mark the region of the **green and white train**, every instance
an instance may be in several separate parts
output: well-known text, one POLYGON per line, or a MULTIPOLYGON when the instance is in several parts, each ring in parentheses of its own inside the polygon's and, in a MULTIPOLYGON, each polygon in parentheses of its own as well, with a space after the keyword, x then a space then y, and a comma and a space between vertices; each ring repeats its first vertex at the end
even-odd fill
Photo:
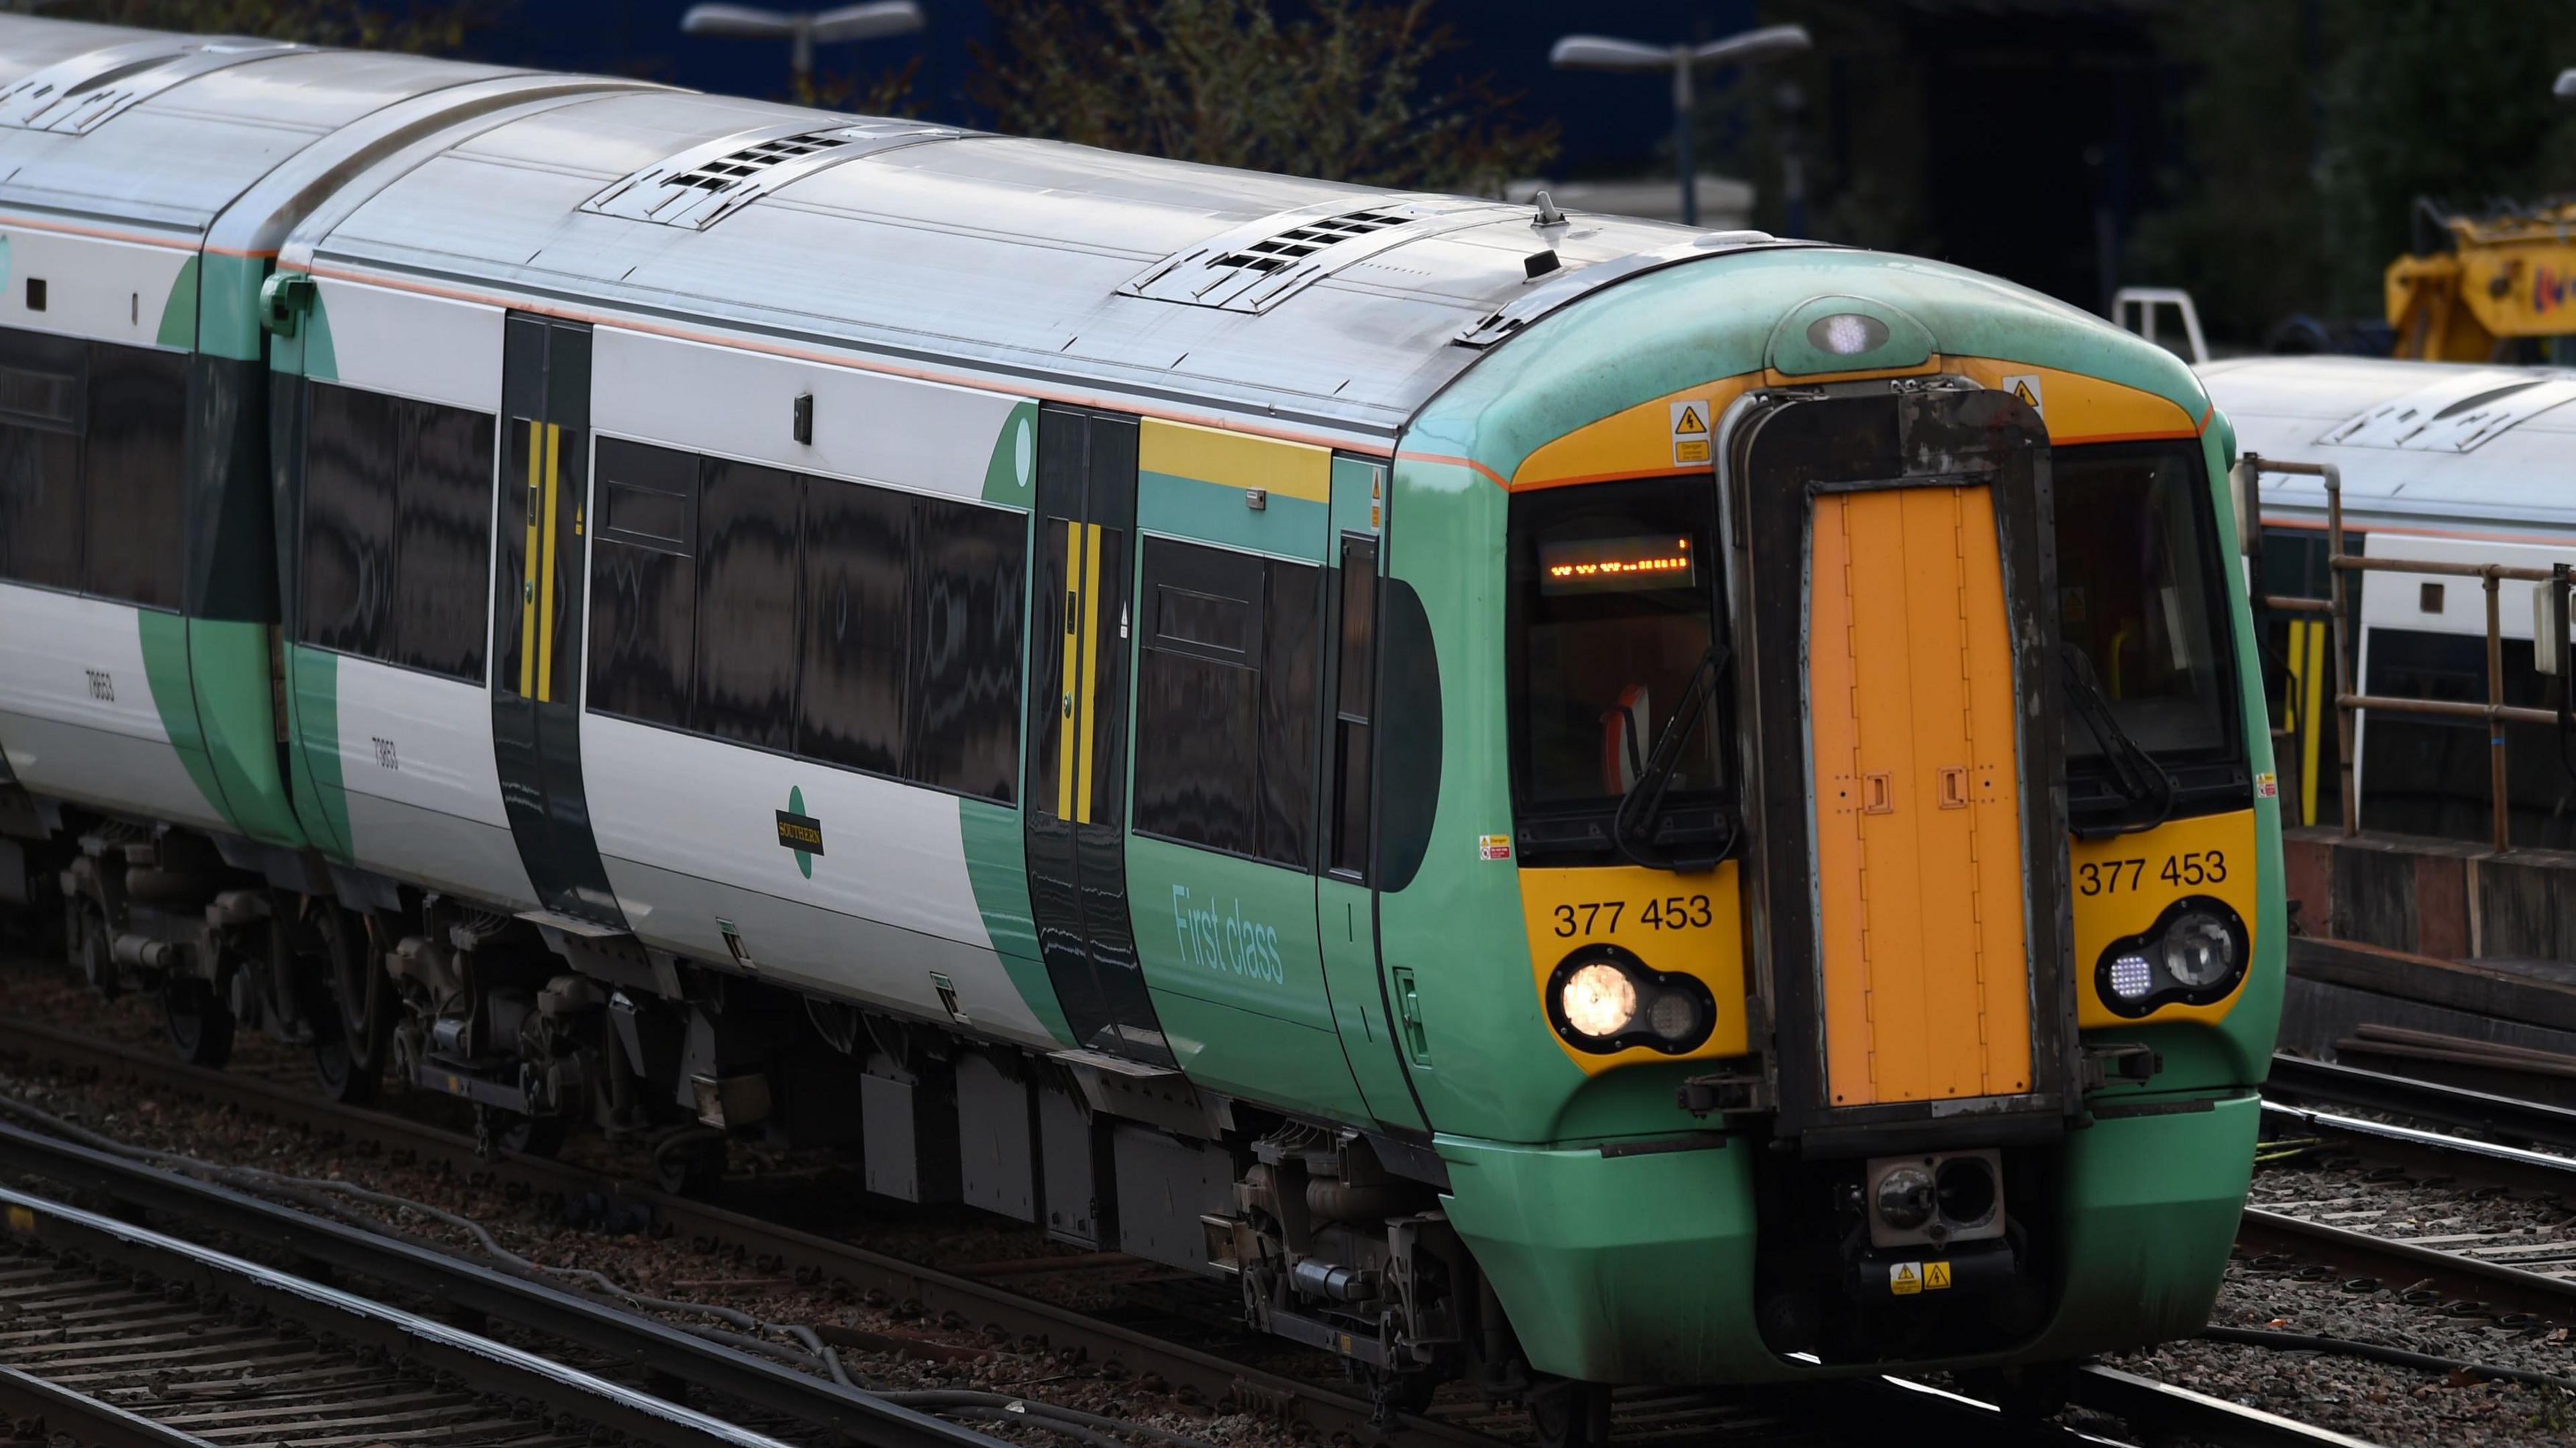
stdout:
POLYGON ((879 1193, 983 1208, 1238 1284, 1254 1324, 1349 1356, 1394 1403, 1451 1374, 1531 1395, 1553 1439, 1597 1436, 1605 1383, 1751 1382, 1908 1364, 2007 1369, 2194 1332, 2215 1293, 2243 1197, 2283 975, 2278 813, 2226 488, 2230 433, 2189 371, 2161 350, 2027 291, 1926 261, 1462 198, 1395 194, 600 79, 10 18, 0 30, 0 886, 64 917, 65 946, 102 988, 158 991, 182 1052, 220 1063, 239 1025, 310 1043, 327 1086, 461 1094, 532 1150, 577 1120, 651 1133, 673 1181, 705 1180, 736 1133, 847 1148, 879 1193))

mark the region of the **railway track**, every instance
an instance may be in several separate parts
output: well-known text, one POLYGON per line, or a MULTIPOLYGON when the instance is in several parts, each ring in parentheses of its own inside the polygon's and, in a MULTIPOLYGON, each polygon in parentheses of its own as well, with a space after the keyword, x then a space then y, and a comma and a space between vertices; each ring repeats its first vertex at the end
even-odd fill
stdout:
POLYGON ((293 1275, 46 1198, 0 1188, 0 1409, 93 1448, 195 1448, 252 1442, 400 1443, 425 1448, 579 1448, 607 1436, 676 1448, 783 1448, 781 1440, 678 1406, 602 1376, 293 1275))
POLYGON ((2576 1194, 2576 1156, 2509 1143, 2576 1141, 2576 1114, 2552 1106, 2354 1068, 2278 1057, 2278 1087, 2267 1087, 2267 1126, 2332 1142, 2380 1165, 2338 1185, 2335 1195, 2249 1206, 2238 1236, 2246 1246, 2276 1259, 2262 1265, 2283 1267, 2289 1258, 2328 1263, 2425 1294, 2450 1295, 2451 1303, 2422 1302, 2465 1314, 2488 1309, 2562 1323, 2576 1322, 2576 1214, 2510 1226, 2458 1219, 2462 1197, 2470 1204, 2510 1191, 2555 1195, 2576 1194), (2290 1101, 2330 1104, 2478 1130, 2477 1139, 2290 1101))
MULTIPOLYGON (((1370 1428, 1367 1401, 1019 1295, 1000 1285, 1046 1264, 993 1263, 980 1276, 940 1271, 711 1205, 607 1180, 561 1162, 518 1156, 482 1159, 472 1139, 381 1111, 352 1109, 268 1080, 209 1071, 23 1020, 0 1018, 0 1055, 198 1096, 320 1132, 369 1136, 387 1148, 571 1199, 612 1195, 621 1210, 648 1212, 662 1227, 738 1250, 777 1273, 818 1273, 942 1316, 995 1326, 1197 1388, 1208 1402, 1270 1414, 1357 1439, 1464 1448, 1499 1448, 1528 1434, 1518 1410, 1446 1403, 1427 1417, 1404 1416, 1391 1432, 1370 1428)), ((809 1427, 825 1427, 879 1448, 885 1437, 847 1419, 847 1388, 741 1353, 717 1375, 657 1358, 679 1336, 692 1352, 707 1346, 651 1319, 605 1320, 622 1314, 467 1262, 24 1129, 0 1125, 0 1165, 69 1182, 116 1201, 273 1247, 317 1268, 391 1284, 491 1319, 508 1321, 630 1367, 650 1366, 809 1427)), ((1614 1438, 1620 1445, 1817 1444, 1874 1439, 1888 1416, 1994 1441, 2107 1442, 2050 1423, 2013 1421, 1991 1403, 1907 1380, 1880 1377, 1767 1395, 1624 1389, 1613 1403, 1614 1438)), ((2244 1448, 2348 1448, 2358 1440, 2098 1366, 2078 1371, 2071 1383, 2073 1401, 2153 1435, 2244 1448)), ((1105 1265, 1073 1257, 1069 1271, 1105 1265)))

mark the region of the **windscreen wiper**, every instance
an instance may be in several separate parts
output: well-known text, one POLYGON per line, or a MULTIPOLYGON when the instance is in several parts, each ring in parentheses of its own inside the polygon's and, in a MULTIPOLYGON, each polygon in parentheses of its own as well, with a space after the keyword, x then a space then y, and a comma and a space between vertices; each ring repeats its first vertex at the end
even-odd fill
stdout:
POLYGON ((1685 858, 1659 858, 1643 848, 1662 809, 1686 741, 1713 698, 1728 655, 1724 641, 1713 639, 1684 684, 1682 698, 1656 739, 1628 790, 1622 795, 1612 821, 1611 836, 1621 854, 1634 864, 1681 873, 1694 873, 1714 867, 1733 847, 1734 825, 1732 811, 1720 811, 1728 833, 1714 852, 1685 858))
POLYGON ((2153 815, 2073 828, 2079 838, 2096 839, 2153 829, 2172 815, 2179 789, 2171 774, 2124 727, 2100 688, 2090 658, 2074 645, 2061 643, 2058 649, 2070 710, 2091 734, 2116 789, 2134 805, 2157 802, 2153 815))

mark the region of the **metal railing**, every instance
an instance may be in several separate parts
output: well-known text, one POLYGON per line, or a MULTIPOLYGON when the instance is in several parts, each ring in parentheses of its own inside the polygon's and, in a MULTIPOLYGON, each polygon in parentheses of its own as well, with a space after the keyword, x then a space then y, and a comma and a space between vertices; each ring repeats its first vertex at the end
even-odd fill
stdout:
MULTIPOLYGON (((2334 703, 2336 711, 2342 835, 2359 834, 2355 738, 2356 719, 2362 710, 2429 717, 2482 719, 2488 723, 2493 844, 2499 854, 2511 848, 2507 737, 2503 725, 2516 722, 2569 728, 2576 720, 2567 702, 2554 710, 2505 704, 2500 587, 2505 580, 2549 585, 2559 625, 2558 648, 2566 652, 2571 573, 2565 562, 2544 568, 2369 557, 2346 553, 2340 475, 2336 465, 2266 459, 2250 453, 2240 458, 2231 475, 2240 517, 2240 543, 2249 562, 2252 602, 2259 610, 2326 615, 2330 621, 2334 703), (2486 702, 2412 699, 2357 692, 2351 677, 2349 575, 2371 572, 2481 579, 2485 596, 2486 702), (2327 503, 2328 598, 2266 594, 2261 573, 2260 477, 2264 474, 2320 477, 2327 503)), ((2563 660, 2557 672, 2575 690, 2563 660)))

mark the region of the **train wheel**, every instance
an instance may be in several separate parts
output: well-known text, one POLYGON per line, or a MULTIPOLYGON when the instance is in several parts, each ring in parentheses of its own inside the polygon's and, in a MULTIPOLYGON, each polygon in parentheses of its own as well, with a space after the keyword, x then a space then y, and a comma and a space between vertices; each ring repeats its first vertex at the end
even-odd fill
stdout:
POLYGON ((162 991, 167 1034, 180 1059, 193 1066, 217 1070, 228 1064, 237 1024, 233 1013, 218 991, 204 981, 188 979, 170 982, 162 991))
POLYGON ((103 998, 114 999, 122 990, 105 920, 95 909, 83 908, 73 951, 75 962, 85 982, 103 998))
POLYGON ((516 1112, 498 1112, 496 1140, 502 1148, 513 1153, 550 1158, 559 1152, 568 1135, 570 1122, 566 1117, 559 1115, 532 1117, 516 1112))
POLYGON ((724 1177, 727 1163, 727 1143, 722 1134, 704 1129, 679 1132, 661 1142, 653 1151, 654 1181, 661 1190, 678 1196, 701 1197, 711 1193, 724 1177))
POLYGON ((1551 1377, 1541 1379, 1526 1395, 1536 1435, 1543 1448, 1603 1448, 1610 1440, 1612 1392, 1608 1385, 1551 1377))
POLYGON ((322 1008, 313 1013, 314 1056, 318 1080, 329 1098, 347 1104, 367 1104, 380 1096, 395 1008, 392 986, 371 951, 364 917, 336 906, 325 906, 318 922, 324 957, 322 1008))

